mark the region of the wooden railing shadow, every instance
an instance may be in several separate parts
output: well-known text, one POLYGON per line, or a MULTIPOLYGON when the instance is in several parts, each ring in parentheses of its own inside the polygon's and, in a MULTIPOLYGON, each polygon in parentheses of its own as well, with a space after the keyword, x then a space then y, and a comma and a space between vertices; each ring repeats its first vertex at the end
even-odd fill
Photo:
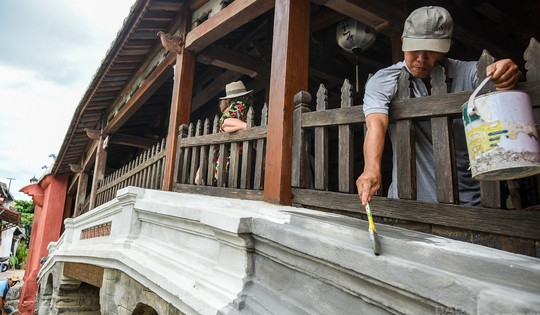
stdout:
MULTIPOLYGON (((399 78, 398 99, 392 102, 392 109, 389 115, 390 121, 396 125, 398 144, 393 154, 397 154, 399 181, 398 192, 399 200, 375 196, 372 208, 376 216, 382 221, 436 234, 534 256, 539 255, 534 243, 540 241, 540 211, 503 210, 503 201, 500 182, 481 182, 481 207, 471 207, 459 205, 458 186, 452 127, 452 120, 461 117, 461 107, 468 99, 472 91, 447 94, 445 79, 442 69, 436 69, 432 75, 432 95, 428 97, 410 98, 408 75, 399 78), (416 201, 416 180, 413 124, 414 120, 431 120, 438 203, 432 203, 416 201)), ((351 215, 363 216, 364 211, 356 191, 355 182, 360 173, 355 173, 353 158, 358 149, 362 157, 362 147, 355 145, 354 136, 363 138, 365 119, 361 105, 353 106, 352 86, 346 79, 342 88, 341 103, 339 108, 328 109, 328 92, 322 84, 317 93, 315 111, 310 110, 311 95, 303 90, 295 96, 292 173, 293 201, 296 205, 351 215), (338 161, 329 161, 329 131, 337 129, 338 161), (337 165, 337 189, 329 192, 329 164, 337 165)), ((534 108, 540 108, 540 76, 537 69, 540 62, 538 43, 533 38, 525 54, 527 74, 527 82, 519 83, 516 88, 529 94, 534 108)), ((485 78, 485 67, 495 60, 485 51, 478 62, 479 80, 485 78)))
POLYGON ((247 129, 232 133, 218 132, 218 115, 214 118, 211 128, 208 117, 203 124, 200 119, 196 124, 185 125, 179 126, 178 149, 175 164, 175 182, 173 190, 179 192, 187 192, 244 199, 262 200, 264 177, 264 164, 267 129, 267 117, 268 109, 266 103, 261 110, 261 126, 254 126, 254 111, 252 107, 248 108, 247 121, 247 129), (196 184, 197 173, 199 180, 196 184))

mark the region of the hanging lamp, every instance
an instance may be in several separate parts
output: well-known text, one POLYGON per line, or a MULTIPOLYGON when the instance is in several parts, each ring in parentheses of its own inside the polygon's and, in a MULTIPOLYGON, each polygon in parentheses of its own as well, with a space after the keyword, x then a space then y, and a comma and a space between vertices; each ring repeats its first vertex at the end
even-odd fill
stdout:
POLYGON ((336 32, 336 38, 338 45, 346 51, 354 53, 356 57, 356 92, 359 93, 359 55, 373 45, 376 39, 375 31, 368 26, 354 19, 350 18, 339 23, 336 32))

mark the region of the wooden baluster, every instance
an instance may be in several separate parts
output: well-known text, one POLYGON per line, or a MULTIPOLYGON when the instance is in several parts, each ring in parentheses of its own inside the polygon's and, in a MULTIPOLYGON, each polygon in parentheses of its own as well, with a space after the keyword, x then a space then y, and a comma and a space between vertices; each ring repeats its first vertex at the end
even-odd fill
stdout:
MULTIPOLYGON (((408 120, 400 120, 396 122, 396 132, 395 139, 397 143, 395 144, 397 161, 398 193, 398 197, 401 199, 416 199, 417 195, 416 176, 416 160, 415 151, 414 130, 413 125, 411 120, 407 119, 408 120)), ((398 100, 410 98, 409 77, 409 72, 403 67, 398 80, 398 100)))
POLYGON ((140 157, 138 161, 139 162, 137 166, 138 172, 138 183, 137 187, 144 188, 145 174, 145 170, 143 167, 144 163, 146 160, 146 151, 144 151, 144 152, 140 154, 140 157))
MULTIPOLYGON (((482 207, 497 208, 501 208, 503 204, 502 203, 502 198, 501 181, 480 181, 481 203, 482 207)), ((480 83, 486 76, 486 67, 494 62, 495 58, 490 55, 488 51, 484 50, 477 64, 477 73, 480 83)), ((496 90, 493 82, 489 81, 481 90, 478 94, 482 94, 496 90)))
POLYGON ((126 178, 125 181, 125 187, 132 185, 132 176, 128 177, 128 173, 131 171, 133 163, 133 161, 130 161, 126 166, 125 173, 124 177, 126 178))
MULTIPOLYGON (((239 158, 240 152, 239 143, 235 141, 235 142, 230 143, 229 159, 228 176, 228 187, 234 188, 238 188, 239 158)), ((223 174, 226 175, 228 174, 223 174)))
POLYGON ((224 144, 226 143, 221 143, 219 146, 219 152, 218 156, 219 164, 217 167, 217 172, 218 176, 217 181, 217 186, 220 187, 225 187, 226 185, 226 181, 224 178, 226 175, 225 171, 226 171, 227 160, 226 149, 228 149, 228 145, 224 144))
POLYGON ((123 175, 122 171, 126 165, 122 166, 119 170, 118 176, 119 180, 117 184, 117 190, 118 190, 122 189, 123 185, 122 187, 123 180, 122 173, 123 175))
MULTIPOLYGON (((340 192, 350 193, 354 192, 354 138, 353 130, 351 125, 338 125, 338 132, 338 188, 340 192)), ((349 108, 353 106, 353 93, 352 86, 346 78, 341 89, 341 108, 349 108)))
MULTIPOLYGON (((180 183, 184 184, 188 182, 189 170, 191 154, 191 147, 185 147, 184 150, 182 166, 182 175, 180 183)), ((193 137, 193 133, 194 129, 193 123, 188 124, 187 134, 187 138, 189 138, 193 137)))
MULTIPOLYGON (((486 77, 486 67, 496 61, 494 57, 490 55, 490 54, 487 50, 483 50, 482 54, 477 63, 477 71, 478 81, 479 83, 485 79, 486 77)), ((496 88, 493 82, 489 81, 480 91, 478 94, 484 94, 490 92, 492 92, 496 90, 496 88)))
MULTIPOLYGON (((264 169, 266 145, 266 137, 257 140, 256 145, 255 172, 254 177, 253 189, 259 190, 263 190, 264 174, 264 169)), ((261 126, 267 126, 268 110, 267 102, 265 103, 262 109, 261 114, 261 126)))
MULTIPOLYGON (((523 56, 525 61, 526 77, 526 82, 531 82, 540 81, 540 44, 534 37, 530 39, 530 43, 525 51, 523 56)), ((535 117, 535 122, 538 124, 540 121, 540 108, 536 107, 533 107, 533 113, 535 117)), ((540 185, 537 183, 540 183, 540 175, 536 175, 536 180, 538 193, 540 196, 540 185)))
MULTIPOLYGON (((194 184, 202 185, 206 185, 207 174, 208 170, 208 147, 209 146, 205 145, 200 148, 200 150, 199 167, 197 171, 199 179, 199 182, 194 184)), ((203 125, 202 135, 207 135, 209 134, 210 126, 210 122, 208 118, 206 118, 203 125)))
MULTIPOLYGON (((214 181, 214 174, 216 170, 217 150, 217 145, 214 144, 209 146, 208 161, 207 180, 207 184, 208 186, 212 186, 214 181)), ((216 115, 214 118, 212 126, 212 134, 214 134, 218 133, 218 127, 219 117, 216 115)))
POLYGON ((523 55, 525 62, 526 60, 525 66, 526 71, 527 69, 526 76, 526 81, 529 82, 540 81, 540 44, 535 38, 531 38, 528 46, 523 55))
MULTIPOLYGON (((140 170, 134 174, 134 186, 137 187, 141 187, 141 180, 142 174, 140 170)), ((142 158, 142 154, 138 155, 135 161, 133 169, 136 171, 141 163, 142 158)))
POLYGON ((310 112, 309 105, 311 102, 311 94, 305 91, 301 91, 294 96, 295 109, 293 115, 293 135, 292 158, 292 170, 291 183, 292 187, 309 188, 311 178, 308 136, 306 133, 310 131, 302 129, 302 113, 310 112))
MULTIPOLYGON (((151 189, 156 189, 152 182, 155 177, 156 177, 155 173, 155 169, 157 161, 156 161, 150 165, 149 164, 147 168, 148 170, 148 179, 147 177, 146 187, 150 188, 151 189)), ((149 150, 149 159, 153 159, 156 154, 156 147, 154 144, 149 150)))
MULTIPOLYGON (((453 126, 453 117, 435 117, 431 119, 432 141, 433 148, 434 166, 436 183, 437 201, 443 203, 458 203, 459 199, 459 190, 456 165, 453 126)), ((431 75, 432 95, 442 95, 447 93, 446 75, 444 69, 441 65, 436 65, 432 71, 431 75)))
POLYGON ((145 162, 144 172, 144 176, 143 187, 146 188, 151 188, 150 185, 150 179, 152 176, 151 170, 152 164, 148 164, 150 160, 153 156, 152 152, 152 148, 150 148, 145 151, 145 159, 144 164, 145 162))
MULTIPOLYGON (((177 150, 176 155, 176 160, 174 163, 174 183, 183 183, 182 180, 183 173, 184 168, 183 167, 184 157, 186 149, 181 147, 182 139, 187 137, 188 127, 186 124, 183 124, 178 127, 178 142, 176 146, 177 150)), ((159 153, 162 150, 158 150, 159 153)))
MULTIPOLYGON (((200 157, 200 147, 196 146, 195 146, 193 147, 192 147, 190 169, 190 178, 189 183, 191 184, 195 184, 195 179, 196 173, 199 167, 200 157)), ((201 120, 198 120, 196 124, 195 133, 195 137, 199 137, 202 133, 202 124, 201 120)))
MULTIPOLYGON (((242 161, 241 165, 240 186, 241 189, 250 189, 251 187, 252 162, 253 160, 253 146, 251 141, 243 141, 242 148, 242 161)), ((250 106, 247 113, 247 119, 246 121, 247 125, 247 129, 254 127, 254 109, 250 106)))
MULTIPOLYGON (((315 161, 314 172, 315 170, 314 183, 315 189, 322 190, 328 190, 328 131, 326 127, 315 127, 314 135, 315 139, 314 140, 315 161)), ((322 83, 317 91, 316 110, 319 111, 327 110, 328 104, 327 90, 322 83)))
POLYGON ((118 178, 118 174, 120 169, 117 169, 113 174, 113 182, 115 182, 115 183, 112 187, 112 198, 115 198, 118 188, 118 183, 116 181, 118 178))
MULTIPOLYGON (((158 167, 158 177, 159 175, 158 189, 163 189, 164 185, 165 185, 164 180, 166 164, 166 157, 165 155, 159 160, 158 167)), ((167 139, 163 137, 160 148, 158 152, 166 151, 167 147, 167 139)))

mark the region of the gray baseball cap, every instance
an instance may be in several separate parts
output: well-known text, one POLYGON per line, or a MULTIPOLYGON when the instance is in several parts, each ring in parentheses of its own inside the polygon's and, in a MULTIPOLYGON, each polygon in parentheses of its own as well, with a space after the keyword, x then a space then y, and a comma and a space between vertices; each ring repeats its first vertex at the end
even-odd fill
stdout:
POLYGON ((453 27, 453 21, 449 12, 444 8, 436 6, 428 6, 419 8, 413 11, 406 20, 404 26, 402 48, 403 51, 415 51, 424 50, 446 53, 450 50, 453 27))

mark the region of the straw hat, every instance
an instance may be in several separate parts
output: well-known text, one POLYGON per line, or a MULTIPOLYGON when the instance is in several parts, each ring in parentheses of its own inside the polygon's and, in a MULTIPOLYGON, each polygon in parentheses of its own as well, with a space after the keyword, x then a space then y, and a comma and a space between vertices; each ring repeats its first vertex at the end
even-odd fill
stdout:
POLYGON ((11 280, 15 282, 16 282, 20 281, 19 276, 18 276, 14 274, 11 275, 7 278, 11 280))
POLYGON ((253 90, 247 91, 242 81, 235 81, 237 82, 232 82, 226 85, 225 89, 226 93, 226 97, 220 97, 220 99, 228 99, 237 97, 249 94, 249 93, 253 92, 253 90))

